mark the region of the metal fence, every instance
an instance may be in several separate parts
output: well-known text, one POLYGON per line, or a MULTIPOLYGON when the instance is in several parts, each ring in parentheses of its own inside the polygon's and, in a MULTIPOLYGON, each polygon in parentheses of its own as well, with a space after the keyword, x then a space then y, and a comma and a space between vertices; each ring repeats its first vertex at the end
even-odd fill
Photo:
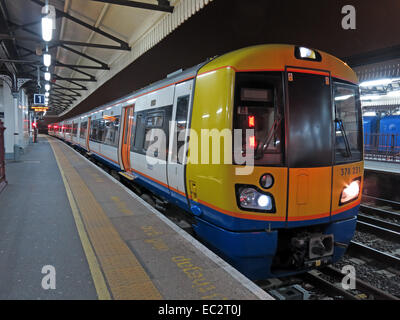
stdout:
POLYGON ((4 135, 4 130, 6 129, 4 126, 2 121, 0 119, 0 192, 3 190, 7 183, 5 173, 5 154, 4 135))
POLYGON ((384 161, 391 162, 400 162, 400 134, 370 134, 366 133, 364 136, 364 143, 365 159, 368 160, 384 161))

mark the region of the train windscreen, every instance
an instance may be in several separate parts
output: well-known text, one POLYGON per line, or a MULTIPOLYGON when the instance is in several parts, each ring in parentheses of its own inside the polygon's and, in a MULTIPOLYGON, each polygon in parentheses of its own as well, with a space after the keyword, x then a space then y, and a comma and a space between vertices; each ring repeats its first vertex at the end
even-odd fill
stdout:
POLYGON ((363 149, 362 144, 362 124, 360 103, 359 96, 359 91, 357 86, 336 82, 334 82, 334 93, 335 115, 335 163, 337 164, 351 162, 361 161, 363 149))
POLYGON ((254 150, 254 165, 283 165, 284 136, 283 131, 284 124, 283 115, 283 97, 282 72, 254 72, 248 73, 244 72, 236 74, 235 104, 234 121, 234 130, 240 129, 242 137, 242 154, 245 154, 249 147, 254 150), (247 129, 253 130, 254 134, 249 136, 246 132, 247 129))

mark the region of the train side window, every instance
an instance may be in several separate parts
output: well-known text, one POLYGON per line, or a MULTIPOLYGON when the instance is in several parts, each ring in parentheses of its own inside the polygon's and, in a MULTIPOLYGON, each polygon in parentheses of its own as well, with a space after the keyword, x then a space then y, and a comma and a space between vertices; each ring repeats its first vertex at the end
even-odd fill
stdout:
POLYGON ((147 151, 148 147, 155 142, 154 130, 152 129, 161 129, 163 128, 163 124, 164 116, 163 112, 158 112, 154 113, 150 113, 146 116, 145 127, 145 134, 144 136, 145 138, 143 150, 147 151))
POLYGON ((104 119, 104 131, 103 135, 104 143, 108 145, 115 146, 118 144, 119 125, 120 115, 116 115, 114 116, 105 116, 104 119))
POLYGON ((90 134, 89 139, 94 142, 96 142, 97 141, 99 125, 99 121, 97 120, 93 120, 91 121, 90 130, 90 134))
POLYGON ((85 139, 86 135, 87 127, 87 121, 83 122, 81 122, 80 131, 80 137, 81 139, 85 139))
POLYGON ((184 157, 183 153, 184 151, 182 147, 185 143, 185 141, 181 139, 183 134, 182 132, 186 131, 187 127, 187 121, 189 105, 190 98, 189 94, 184 96, 178 97, 177 102, 175 122, 175 136, 173 137, 174 141, 172 147, 172 155, 171 159, 173 163, 174 162, 181 164, 183 163, 184 157))
POLYGON ((144 134, 145 125, 144 121, 145 121, 144 113, 137 113, 135 116, 135 124, 136 122, 134 137, 134 147, 133 149, 138 152, 142 152, 145 135, 144 134))

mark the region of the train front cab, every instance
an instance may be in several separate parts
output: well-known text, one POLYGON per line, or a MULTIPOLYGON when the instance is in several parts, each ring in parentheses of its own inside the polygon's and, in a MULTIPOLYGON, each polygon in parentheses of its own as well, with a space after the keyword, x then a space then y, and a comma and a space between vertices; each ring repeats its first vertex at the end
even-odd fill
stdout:
POLYGON ((254 129, 254 136, 249 136, 242 130, 242 137, 234 136, 232 142, 233 150, 242 147, 238 155, 232 155, 234 165, 224 164, 224 143, 220 144, 221 162, 213 165, 211 143, 208 150, 202 147, 198 159, 209 158, 209 164, 191 159, 191 155, 197 147, 191 138, 189 145, 189 160, 186 171, 186 183, 191 209, 196 217, 195 229, 198 235, 217 248, 229 261, 250 278, 257 279, 293 274, 317 266, 336 262, 343 254, 354 233, 363 180, 362 125, 357 79, 353 71, 340 60, 319 51, 317 60, 297 59, 295 46, 268 45, 244 49, 228 54, 216 59, 201 69, 197 77, 191 128, 198 132, 203 129, 254 129), (243 174, 247 169, 240 161, 252 147, 254 152, 254 166, 250 173, 243 174))

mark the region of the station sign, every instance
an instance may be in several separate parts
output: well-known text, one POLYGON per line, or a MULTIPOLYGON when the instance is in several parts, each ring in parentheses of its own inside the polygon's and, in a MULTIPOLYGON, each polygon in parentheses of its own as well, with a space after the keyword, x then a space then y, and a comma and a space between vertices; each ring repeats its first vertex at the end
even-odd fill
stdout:
POLYGON ((32 106, 31 108, 36 112, 42 112, 47 111, 49 107, 45 106, 32 106))
POLYGON ((37 105, 43 105, 45 102, 45 95, 43 94, 34 94, 34 104, 37 105))

